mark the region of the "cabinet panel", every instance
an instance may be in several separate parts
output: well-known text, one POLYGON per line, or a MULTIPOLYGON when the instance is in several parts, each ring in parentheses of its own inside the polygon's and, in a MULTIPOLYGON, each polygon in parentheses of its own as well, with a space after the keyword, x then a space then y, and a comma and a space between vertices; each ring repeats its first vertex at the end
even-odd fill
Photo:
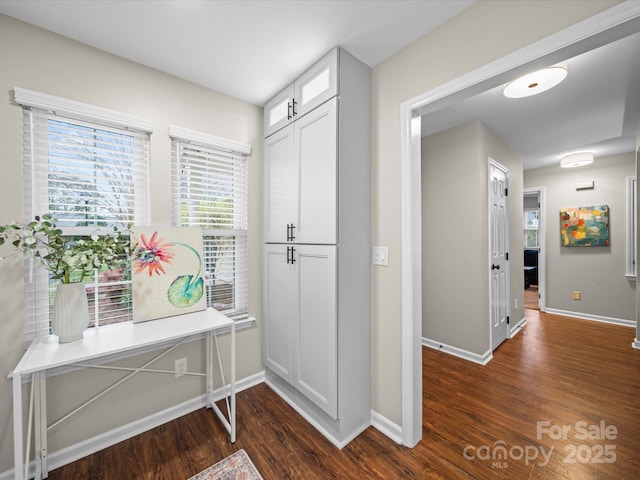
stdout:
POLYGON ((292 335, 292 328, 295 311, 295 273, 293 269, 293 265, 287 262, 287 245, 266 245, 264 259, 264 276, 263 295, 265 320, 263 325, 264 331, 264 357, 265 365, 290 382, 293 382, 293 352, 291 347, 292 335))
POLYGON ((298 119, 337 94, 338 88, 338 49, 334 49, 303 74, 296 81, 294 85, 294 117, 298 119))
POLYGON ((298 216, 296 224, 295 241, 300 243, 331 244, 337 243, 336 227, 337 219, 336 213, 337 195, 337 129, 336 122, 337 98, 333 99, 294 123, 295 131, 295 156, 299 165, 298 216))
POLYGON ((298 319, 295 331, 296 339, 293 343, 295 352, 294 385, 308 398, 333 418, 337 418, 337 314, 336 291, 336 246, 316 246, 302 245, 296 247, 296 267, 298 290, 298 319))
POLYGON ((265 184, 264 227, 264 241, 272 243, 287 242, 287 225, 297 223, 298 177, 298 163, 294 156, 294 138, 293 125, 290 125, 265 140, 264 165, 265 184))
POLYGON ((267 137, 280 129, 290 123, 293 117, 294 84, 291 84, 268 102, 264 107, 264 136, 267 137))

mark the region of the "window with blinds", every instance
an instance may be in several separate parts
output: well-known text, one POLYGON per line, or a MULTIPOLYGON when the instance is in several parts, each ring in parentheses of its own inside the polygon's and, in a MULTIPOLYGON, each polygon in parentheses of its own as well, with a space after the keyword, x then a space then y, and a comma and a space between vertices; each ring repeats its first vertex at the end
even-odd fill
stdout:
POLYGON ((524 212, 524 219, 525 233, 524 231, 525 248, 538 248, 539 246, 538 239, 539 241, 539 209, 525 209, 524 212))
MULTIPOLYGON (((81 120, 73 117, 73 111, 79 104, 68 100, 70 114, 54 113, 42 105, 42 99, 65 103, 64 99, 28 92, 18 100, 23 105, 24 149, 24 212, 27 219, 48 212, 56 219, 58 226, 70 240, 110 231, 109 227, 115 225, 123 229, 134 224, 146 224, 148 220, 148 196, 149 130, 138 130, 125 124, 117 126, 118 121, 104 121, 110 112, 100 108, 83 105, 81 120), (92 122, 89 117, 93 108, 102 122, 92 122), (34 108, 30 103, 38 103, 39 108, 34 108)), ((84 278, 90 307, 91 326, 130 320, 132 315, 130 268, 94 271, 93 278, 84 278)), ((50 314, 57 285, 46 270, 26 259, 25 272, 25 303, 26 311, 25 336, 27 341, 50 333, 50 314)))
POLYGON ((207 305, 237 319, 246 317, 248 304, 247 219, 247 163, 246 156, 250 151, 250 146, 171 126, 173 173, 173 221, 175 226, 202 227, 205 262, 205 280, 207 287, 207 305))

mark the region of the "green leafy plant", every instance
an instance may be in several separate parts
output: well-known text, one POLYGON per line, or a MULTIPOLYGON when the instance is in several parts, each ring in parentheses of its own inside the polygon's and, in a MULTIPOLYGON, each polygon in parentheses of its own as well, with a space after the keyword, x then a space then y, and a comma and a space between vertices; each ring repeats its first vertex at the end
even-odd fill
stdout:
POLYGON ((9 244, 28 258, 36 258, 51 274, 52 278, 64 283, 81 282, 86 275, 93 275, 95 270, 112 269, 124 266, 128 261, 128 255, 130 251, 130 244, 129 237, 116 226, 112 227, 109 233, 103 234, 96 232, 90 236, 77 239, 65 237, 62 230, 57 227, 57 221, 49 214, 44 214, 25 224, 15 222, 0 226, 0 245, 9 244))

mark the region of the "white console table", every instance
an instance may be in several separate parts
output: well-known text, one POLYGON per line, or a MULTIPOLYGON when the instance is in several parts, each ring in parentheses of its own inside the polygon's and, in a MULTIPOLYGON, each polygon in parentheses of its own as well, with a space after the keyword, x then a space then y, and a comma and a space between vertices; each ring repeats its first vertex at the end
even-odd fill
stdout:
MULTIPOLYGON (((212 308, 203 311, 140 323, 125 322, 86 330, 82 340, 59 345, 57 336, 53 335, 36 339, 30 346, 11 375, 13 383, 14 458, 16 480, 28 479, 29 453, 32 420, 35 428, 35 479, 48 477, 47 454, 47 431, 139 372, 151 371, 148 366, 194 335, 206 335, 206 372, 195 374, 206 376, 207 392, 207 406, 213 409, 229 434, 232 444, 236 439, 235 360, 235 322, 212 308), (46 374, 48 370, 65 366, 130 370, 129 374, 51 425, 47 425, 46 404, 46 374), (224 385, 228 416, 224 415, 215 403, 213 393, 214 344, 216 333, 230 328, 231 337, 229 393, 224 385), (142 366, 133 368, 111 367, 99 363, 107 361, 112 355, 164 344, 167 348, 142 366), (31 400, 29 409, 26 448, 23 436, 23 425, 22 380, 26 375, 31 375, 31 400)), ((163 373, 175 373, 171 371, 152 370, 163 373)), ((220 354, 218 350, 218 359, 220 363, 220 354)))

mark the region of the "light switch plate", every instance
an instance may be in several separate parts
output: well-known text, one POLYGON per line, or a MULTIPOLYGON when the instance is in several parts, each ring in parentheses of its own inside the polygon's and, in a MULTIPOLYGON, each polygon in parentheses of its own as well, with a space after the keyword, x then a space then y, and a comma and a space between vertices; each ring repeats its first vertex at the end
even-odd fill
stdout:
POLYGON ((373 249, 373 258, 372 262, 374 265, 387 266, 389 265, 389 258, 388 247, 376 246, 373 249))

